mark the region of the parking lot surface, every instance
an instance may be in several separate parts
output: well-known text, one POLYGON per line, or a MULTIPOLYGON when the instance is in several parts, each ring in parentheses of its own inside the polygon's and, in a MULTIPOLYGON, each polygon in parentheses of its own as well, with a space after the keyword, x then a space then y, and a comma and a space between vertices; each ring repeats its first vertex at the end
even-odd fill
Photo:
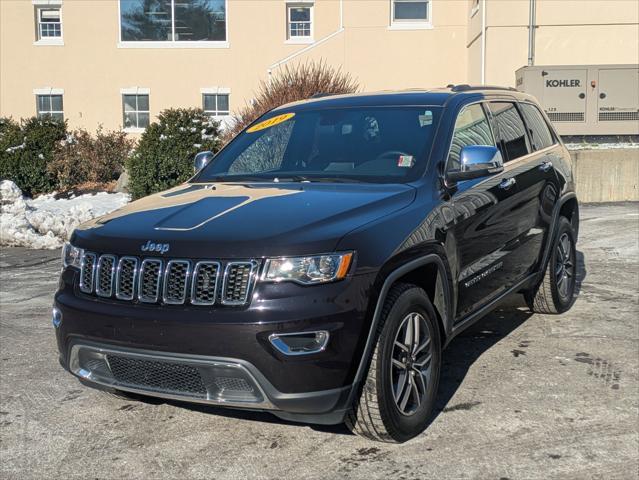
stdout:
POLYGON ((455 340, 446 351, 436 418, 425 433, 403 445, 375 444, 350 434, 344 427, 316 427, 283 422, 265 413, 245 412, 153 400, 126 400, 108 397, 81 384, 58 365, 50 309, 60 267, 59 252, 3 248, 0 257, 0 479, 78 478, 290 479, 458 479, 633 479, 639 476, 639 204, 583 206, 579 250, 578 298, 572 310, 561 316, 531 315, 517 295, 455 340))

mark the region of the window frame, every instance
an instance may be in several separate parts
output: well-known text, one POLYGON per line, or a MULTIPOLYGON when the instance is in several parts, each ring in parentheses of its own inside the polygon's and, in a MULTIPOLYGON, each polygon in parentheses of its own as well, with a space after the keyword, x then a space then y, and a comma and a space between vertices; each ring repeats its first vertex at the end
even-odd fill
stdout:
POLYGON ((121 92, 122 118, 122 131, 129 133, 143 133, 151 122, 150 95, 150 89, 132 88, 134 89, 122 89, 121 92), (136 110, 130 111, 127 113, 135 112, 136 116, 136 126, 127 127, 126 123, 125 96, 136 96, 136 110), (147 127, 139 127, 139 113, 147 113, 149 118, 147 127), (140 96, 147 96, 148 110, 140 110, 138 105, 140 96))
POLYGON ((536 152, 550 148, 555 146, 559 143, 559 139, 551 124, 548 120, 545 114, 541 108, 537 105, 531 102, 527 101, 522 101, 517 103, 527 131, 533 152, 530 153, 536 152), (535 148, 534 141, 532 134, 532 129, 530 128, 528 120, 526 119, 526 115, 521 105, 528 105, 532 107, 537 110, 545 124, 548 130, 553 141, 550 145, 539 149, 535 148))
POLYGON ((480 105, 489 127, 494 147, 499 149, 496 141, 495 130, 495 126, 489 109, 487 106, 488 100, 479 100, 463 104, 456 113, 452 125, 448 147, 445 159, 445 163, 443 171, 447 174, 450 170, 449 165, 450 154, 453 144, 456 123, 459 116, 465 109, 475 105, 480 105))
POLYGON ((294 0, 285 2, 286 14, 286 24, 285 43, 292 44, 310 44, 314 43, 314 10, 315 2, 310 0, 294 0), (309 19, 310 32, 308 36, 296 36, 294 37, 290 35, 290 30, 291 20, 290 16, 292 8, 301 8, 310 8, 310 21, 309 19))
POLYGON ((393 30, 408 30, 431 29, 433 28, 432 15, 432 8, 433 0, 389 0, 390 8, 389 16, 390 22, 388 29, 393 30), (408 20, 395 19, 395 5, 397 2, 402 3, 426 3, 426 18, 422 20, 420 19, 406 19, 408 20))
POLYGON ((496 142, 496 146, 502 155, 504 165, 517 161, 530 155, 535 153, 532 140, 530 133, 518 100, 514 98, 492 98, 484 102, 487 104, 486 109, 494 130, 497 134, 495 140, 499 139, 500 142, 496 142), (512 159, 510 157, 506 151, 502 150, 501 141, 502 142, 499 124, 489 105, 499 103, 510 103, 514 106, 524 127, 525 136, 527 144, 528 153, 512 159))
POLYGON ((220 90, 216 91, 201 91, 202 103, 202 109, 206 115, 211 117, 215 119, 222 117, 226 117, 230 116, 230 91, 225 91, 220 90), (205 107, 205 96, 208 95, 215 96, 215 110, 207 110, 205 107), (222 95, 227 96, 228 98, 228 110, 220 110, 218 107, 218 96, 222 95), (224 112, 226 113, 219 113, 224 112))
POLYGON ((36 103, 36 117, 40 119, 47 117, 52 118, 54 114, 59 114, 62 116, 61 121, 64 121, 64 95, 63 91, 59 90, 51 89, 35 90, 34 92, 36 103), (50 110, 40 111, 40 97, 49 97, 49 106, 50 110), (58 96, 61 98, 61 110, 52 110, 52 101, 51 97, 58 96))
POLYGON ((173 36, 175 32, 174 23, 175 25, 175 2, 178 0, 171 0, 172 19, 171 20, 173 40, 167 41, 146 41, 122 40, 122 27, 121 4, 121 0, 116 0, 118 7, 117 11, 118 37, 117 48, 185 48, 189 49, 206 48, 212 49, 217 48, 230 48, 229 35, 229 19, 228 0, 224 0, 225 10, 225 40, 221 41, 214 40, 200 41, 176 41, 173 36))
POLYGON ((62 1, 49 1, 33 0, 32 2, 34 9, 34 17, 35 39, 33 44, 39 46, 60 46, 64 45, 64 29, 62 1), (58 10, 59 16, 60 36, 46 37, 41 36, 41 24, 54 23, 56 22, 41 22, 41 12, 45 10, 58 10))

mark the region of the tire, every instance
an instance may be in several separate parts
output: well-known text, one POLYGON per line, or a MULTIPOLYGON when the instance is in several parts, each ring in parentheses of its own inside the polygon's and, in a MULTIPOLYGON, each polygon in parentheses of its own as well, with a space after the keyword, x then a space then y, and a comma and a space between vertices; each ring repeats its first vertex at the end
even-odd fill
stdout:
POLYGON ((528 306, 532 312, 546 314, 559 314, 568 310, 573 304, 577 270, 576 259, 576 247, 574 230, 569 220, 560 216, 557 234, 553 242, 550 258, 541 283, 532 291, 525 295, 528 306))
POLYGON ((377 337, 367 375, 358 398, 346 419, 346 424, 353 433, 374 441, 397 443, 404 442, 422 433, 428 425, 435 401, 439 381, 441 364, 441 339, 437 318, 433 307, 426 293, 416 285, 400 283, 393 286, 387 295, 377 332, 377 337), (413 344, 412 352, 416 352, 415 356, 407 354, 407 345, 411 345, 411 340, 413 344), (408 338, 408 328, 412 329, 412 337, 408 338), (414 327, 419 324, 419 331, 414 327), (400 347, 397 342, 405 346, 400 347))

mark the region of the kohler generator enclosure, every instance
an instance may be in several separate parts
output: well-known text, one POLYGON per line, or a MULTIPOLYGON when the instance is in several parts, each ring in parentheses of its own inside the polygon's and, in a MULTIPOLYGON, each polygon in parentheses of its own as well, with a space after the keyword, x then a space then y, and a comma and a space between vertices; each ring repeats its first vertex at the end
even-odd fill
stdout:
POLYGON ((527 66, 516 70, 516 85, 519 90, 533 95, 537 98, 560 135, 639 135, 639 65, 582 65, 556 66, 527 66))

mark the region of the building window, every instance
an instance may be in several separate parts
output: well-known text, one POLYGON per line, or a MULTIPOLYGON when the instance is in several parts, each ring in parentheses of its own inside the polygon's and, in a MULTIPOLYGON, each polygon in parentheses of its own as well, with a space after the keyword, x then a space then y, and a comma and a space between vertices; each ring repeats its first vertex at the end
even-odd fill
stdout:
POLYGON ((187 42, 225 42, 227 38, 226 29, 226 0, 120 0, 120 33, 122 42, 158 42, 180 44, 187 42))
POLYGON ((229 94, 209 94, 206 93, 202 94, 203 104, 203 109, 205 114, 212 116, 228 116, 230 112, 229 105, 229 94))
POLYGON ((287 5, 287 40, 307 40, 312 38, 312 23, 313 3, 291 3, 287 5))
POLYGON ((392 4, 391 20, 392 24, 426 24, 431 21, 430 14, 430 0, 391 0, 392 4))
POLYGON ((60 42, 62 38, 62 30, 61 9, 58 7, 36 7, 36 21, 37 39, 39 43, 54 42, 60 42))
POLYGON ((149 94, 123 94, 123 125, 125 130, 133 131, 145 129, 149 124, 150 117, 149 104, 149 94))
POLYGON ((37 114, 38 118, 50 118, 61 121, 64 121, 63 110, 63 95, 59 94, 36 94, 37 104, 37 114))

